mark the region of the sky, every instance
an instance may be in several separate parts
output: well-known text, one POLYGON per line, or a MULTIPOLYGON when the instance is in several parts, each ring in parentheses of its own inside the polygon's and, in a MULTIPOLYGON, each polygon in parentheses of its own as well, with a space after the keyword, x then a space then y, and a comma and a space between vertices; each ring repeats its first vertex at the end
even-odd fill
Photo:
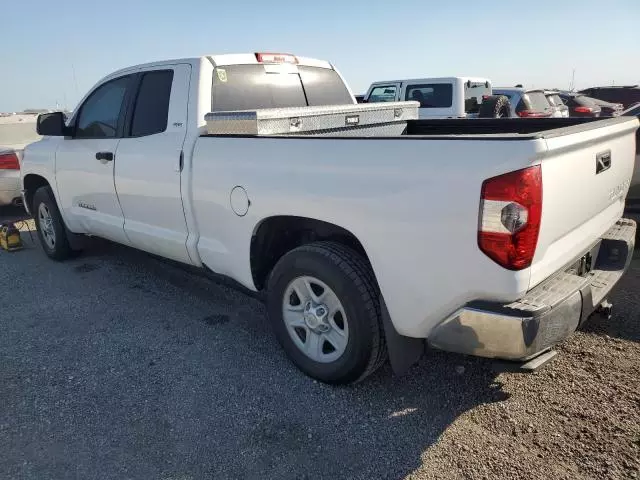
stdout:
POLYGON ((212 54, 269 51, 292 53, 331 61, 340 71, 356 94, 364 92, 372 81, 439 76, 477 76, 491 79, 495 86, 512 86, 521 82, 525 87, 568 88, 574 68, 576 88, 613 84, 640 84, 640 0, 541 0, 537 1, 503 0, 366 0, 266 0, 112 0, 101 2, 82 0, 1 0, 2 38, 0 45, 0 113, 31 108, 75 107, 80 97, 103 76, 122 67, 150 61, 212 54))

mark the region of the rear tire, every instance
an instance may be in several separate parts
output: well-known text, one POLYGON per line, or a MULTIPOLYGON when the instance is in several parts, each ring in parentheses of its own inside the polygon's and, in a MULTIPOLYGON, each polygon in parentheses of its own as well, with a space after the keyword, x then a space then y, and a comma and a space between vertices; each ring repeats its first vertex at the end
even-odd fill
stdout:
POLYGON ((511 106, 508 97, 501 95, 496 95, 494 96, 490 96, 482 101, 478 114, 478 118, 509 118, 511 115, 511 106))
POLYGON ((61 261, 71 257, 74 253, 69 244, 66 229, 55 200, 54 194, 49 186, 45 186, 39 188, 35 193, 33 201, 33 214, 39 239, 44 251, 48 257, 57 261, 61 261))
POLYGON ((296 248, 283 256, 274 267, 269 278, 267 301, 269 318, 279 342, 292 362, 307 375, 323 382, 334 384, 345 384, 359 381, 371 374, 385 362, 387 353, 381 317, 378 288, 368 262, 354 250, 336 242, 317 242, 296 248))

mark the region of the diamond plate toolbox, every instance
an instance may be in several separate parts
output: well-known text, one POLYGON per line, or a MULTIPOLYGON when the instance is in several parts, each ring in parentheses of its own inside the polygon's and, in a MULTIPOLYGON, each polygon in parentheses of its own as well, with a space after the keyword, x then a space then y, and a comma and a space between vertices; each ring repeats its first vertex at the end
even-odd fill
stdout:
POLYGON ((205 117, 208 135, 280 135, 341 136, 393 136, 403 134, 407 120, 418 119, 419 102, 387 102, 382 103, 266 109, 252 110, 210 112, 205 117))

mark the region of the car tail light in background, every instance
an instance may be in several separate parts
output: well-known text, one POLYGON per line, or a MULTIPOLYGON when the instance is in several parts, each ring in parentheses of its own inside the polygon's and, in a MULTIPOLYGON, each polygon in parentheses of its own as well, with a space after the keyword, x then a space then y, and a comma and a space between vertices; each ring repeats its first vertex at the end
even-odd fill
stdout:
POLYGON ((539 112, 527 110, 522 110, 517 112, 518 116, 522 118, 543 118, 547 117, 551 115, 551 112, 539 112))
POLYGON ((4 154, 0 154, 0 170, 20 170, 20 167, 17 155, 14 153, 6 153, 4 154))
POLYGON ((537 165, 488 179, 482 184, 478 239, 479 249, 497 263, 508 270, 523 270, 531 265, 535 252, 540 228, 542 205, 542 184, 541 167, 537 165))
POLYGON ((593 113, 594 111, 595 110, 591 107, 585 106, 579 106, 574 108, 575 112, 580 113, 593 113))
POLYGON ((261 63, 288 63, 297 64, 298 62, 297 57, 293 55, 289 54, 275 53, 255 53, 257 61, 261 63))

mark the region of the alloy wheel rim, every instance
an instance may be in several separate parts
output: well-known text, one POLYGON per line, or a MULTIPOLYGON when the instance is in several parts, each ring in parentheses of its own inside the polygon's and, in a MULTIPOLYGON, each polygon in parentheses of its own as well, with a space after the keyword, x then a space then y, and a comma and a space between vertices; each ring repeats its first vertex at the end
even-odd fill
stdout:
POLYGON ((56 238, 55 230, 53 226, 53 219, 50 211, 46 204, 42 203, 38 207, 38 214, 40 230, 43 238, 47 246, 51 249, 55 248, 56 238))

